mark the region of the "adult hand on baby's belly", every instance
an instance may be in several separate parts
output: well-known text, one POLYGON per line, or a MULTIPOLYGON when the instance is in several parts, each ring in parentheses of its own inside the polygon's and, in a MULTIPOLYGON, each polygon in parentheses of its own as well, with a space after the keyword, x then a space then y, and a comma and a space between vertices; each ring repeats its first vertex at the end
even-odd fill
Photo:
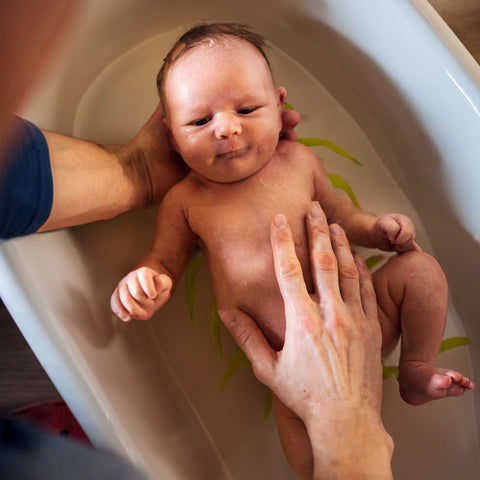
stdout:
POLYGON ((311 266, 316 292, 313 296, 307 293, 301 267, 296 255, 292 235, 284 216, 278 216, 271 228, 271 238, 276 274, 285 306, 286 330, 284 348, 278 353, 269 346, 264 337, 248 315, 239 310, 219 312, 226 326, 250 359, 255 375, 264 383, 271 388, 281 401, 306 421, 316 414, 321 400, 322 407, 334 412, 351 408, 353 404, 379 418, 381 391, 382 368, 380 356, 381 334, 377 316, 377 308, 375 295, 368 270, 361 259, 354 260, 346 236, 339 226, 328 227, 325 216, 316 202, 307 215, 308 236, 311 249, 311 266), (328 390, 329 396, 323 395, 328 390))
POLYGON ((369 271, 361 258, 354 260, 348 241, 342 229, 337 226, 328 227, 325 216, 316 202, 311 207, 307 216, 307 222, 312 272, 316 291, 312 296, 308 293, 295 249, 292 233, 283 214, 277 217, 271 227, 271 239, 276 275, 285 307, 286 328, 284 348, 278 352, 272 349, 259 329, 248 315, 238 309, 220 312, 222 319, 234 338, 249 358, 257 378, 273 390, 276 421, 283 448, 293 468, 301 478, 318 478, 327 470, 336 478, 392 478, 390 464, 394 444, 384 428, 380 415, 382 385, 381 344, 381 333, 377 315, 376 299, 369 271))

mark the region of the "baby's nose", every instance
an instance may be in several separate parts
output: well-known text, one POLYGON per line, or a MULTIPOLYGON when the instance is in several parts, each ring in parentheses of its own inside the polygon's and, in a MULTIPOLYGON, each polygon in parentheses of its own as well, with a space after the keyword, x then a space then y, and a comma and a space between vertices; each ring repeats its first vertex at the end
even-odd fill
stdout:
POLYGON ((237 116, 233 113, 225 113, 217 118, 215 129, 216 139, 225 139, 237 134, 240 134, 242 130, 240 121, 237 116))

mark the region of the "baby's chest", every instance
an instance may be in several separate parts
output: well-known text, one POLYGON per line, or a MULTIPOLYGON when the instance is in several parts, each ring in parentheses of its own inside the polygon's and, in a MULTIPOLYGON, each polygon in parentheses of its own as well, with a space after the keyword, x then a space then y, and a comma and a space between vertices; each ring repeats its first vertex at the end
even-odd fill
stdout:
POLYGON ((208 259, 212 270, 220 272, 225 277, 234 276, 252 280, 273 275, 270 239, 270 225, 275 216, 281 213, 286 215, 293 232, 298 254, 303 257, 306 250, 305 215, 313 196, 313 190, 306 185, 290 182, 271 182, 267 184, 258 183, 251 188, 233 188, 220 195, 198 199, 188 210, 188 221, 208 259))

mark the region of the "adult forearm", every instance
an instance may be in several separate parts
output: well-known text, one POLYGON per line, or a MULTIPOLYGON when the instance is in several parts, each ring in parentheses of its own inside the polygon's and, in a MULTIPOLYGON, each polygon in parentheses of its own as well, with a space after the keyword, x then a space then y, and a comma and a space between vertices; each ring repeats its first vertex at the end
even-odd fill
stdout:
POLYGON ((103 146, 43 130, 48 145, 54 188, 53 204, 50 216, 39 231, 46 231, 111 218, 128 210, 145 207, 161 200, 168 189, 185 175, 184 166, 151 139, 149 145, 139 143, 140 133, 126 145, 118 145, 103 146))
POLYGON ((128 173, 122 166, 118 156, 95 144, 54 133, 44 131, 49 150, 54 190, 54 195, 51 213, 46 223, 41 227, 40 232, 109 218, 137 206, 141 206, 138 187, 135 178, 129 178, 128 173))
POLYGON ((332 414, 311 416, 307 428, 312 446, 314 468, 313 469, 313 480, 341 480, 345 479, 360 480, 382 480, 393 479, 391 467, 391 462, 393 451, 393 440, 384 428, 379 416, 361 411, 353 414, 348 410, 345 416, 332 414), (330 434, 335 431, 335 435, 330 434))

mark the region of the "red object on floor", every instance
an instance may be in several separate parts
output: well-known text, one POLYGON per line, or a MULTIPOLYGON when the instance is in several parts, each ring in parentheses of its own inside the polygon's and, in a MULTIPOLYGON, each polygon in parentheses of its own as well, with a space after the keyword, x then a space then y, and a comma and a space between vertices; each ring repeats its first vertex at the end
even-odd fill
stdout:
POLYGON ((89 445, 92 444, 64 401, 58 400, 31 405, 16 410, 11 413, 18 418, 30 421, 50 432, 76 440, 89 445))

